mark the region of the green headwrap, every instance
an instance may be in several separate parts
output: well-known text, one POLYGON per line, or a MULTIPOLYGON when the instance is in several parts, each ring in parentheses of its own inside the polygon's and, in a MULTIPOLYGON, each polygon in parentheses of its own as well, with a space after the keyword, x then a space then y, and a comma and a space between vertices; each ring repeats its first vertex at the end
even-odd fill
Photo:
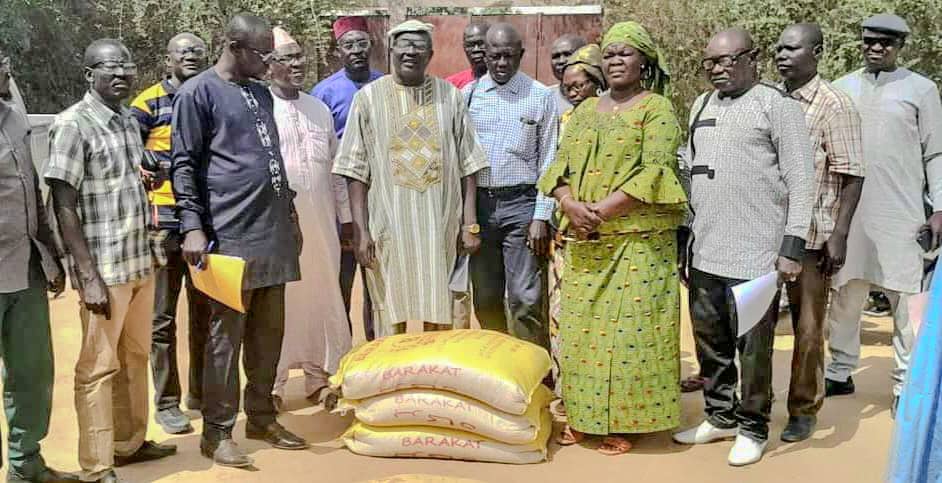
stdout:
POLYGON ((603 75, 601 65, 601 50, 597 44, 588 44, 579 49, 570 56, 566 65, 567 69, 571 67, 585 71, 587 75, 595 79, 600 88, 605 91, 606 82, 603 75))
POLYGON ((618 23, 612 26, 604 35, 601 46, 603 51, 612 44, 626 44, 645 54, 653 63, 648 77, 642 81, 644 87, 658 93, 667 96, 671 94, 670 81, 670 71, 668 67, 666 58, 643 26, 636 22, 628 21, 618 23))

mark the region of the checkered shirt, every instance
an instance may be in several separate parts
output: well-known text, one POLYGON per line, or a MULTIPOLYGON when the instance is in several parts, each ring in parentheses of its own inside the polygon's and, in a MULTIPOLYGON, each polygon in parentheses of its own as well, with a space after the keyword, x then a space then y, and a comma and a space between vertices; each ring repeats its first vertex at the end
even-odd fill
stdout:
POLYGON ((832 234, 840 209, 843 183, 842 176, 846 175, 863 177, 865 172, 860 117, 851 99, 818 75, 804 86, 791 93, 792 97, 798 100, 804 112, 814 150, 815 194, 812 220, 806 243, 806 249, 813 250, 820 249, 832 234))
MULTIPOLYGON (((559 126, 555 92, 520 71, 510 81, 503 85, 495 83, 489 74, 482 77, 479 81, 466 85, 462 90, 469 107, 469 114, 473 122, 479 143, 487 154, 490 167, 479 172, 477 178, 478 187, 503 187, 527 184, 534 185, 545 170, 555 159, 559 126)), ((539 193, 533 219, 549 220, 554 207, 554 200, 539 193)))
POLYGON ((114 112, 88 92, 82 100, 56 116, 49 132, 49 159, 43 176, 48 180, 60 180, 74 187, 79 193, 78 211, 84 236, 102 279, 109 286, 124 284, 147 276, 151 271, 153 259, 148 240, 147 221, 147 196, 140 178, 140 162, 143 155, 143 147, 138 124, 129 110, 122 106, 120 113, 114 112))

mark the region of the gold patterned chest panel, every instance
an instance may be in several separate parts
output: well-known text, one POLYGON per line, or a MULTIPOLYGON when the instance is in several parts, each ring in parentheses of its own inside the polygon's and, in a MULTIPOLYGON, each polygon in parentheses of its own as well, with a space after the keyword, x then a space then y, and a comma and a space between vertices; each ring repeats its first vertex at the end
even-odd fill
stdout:
MULTIPOLYGON (((401 112, 402 103, 396 103, 398 108, 394 116, 393 133, 390 148, 390 160, 394 182, 400 186, 422 192, 431 186, 440 182, 442 170, 441 130, 436 106, 433 100, 433 84, 429 81, 420 88, 398 88, 409 92, 405 96, 406 112, 401 112)), ((395 93, 402 95, 402 91, 395 93)))

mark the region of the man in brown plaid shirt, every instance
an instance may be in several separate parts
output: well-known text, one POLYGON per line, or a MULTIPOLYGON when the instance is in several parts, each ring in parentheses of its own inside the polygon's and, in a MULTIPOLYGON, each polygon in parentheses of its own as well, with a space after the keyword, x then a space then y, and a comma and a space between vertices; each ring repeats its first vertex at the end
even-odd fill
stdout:
POLYGON ((824 328, 830 278, 843 264, 846 256, 848 230, 862 190, 864 172, 860 117, 851 99, 818 75, 817 66, 823 50, 823 34, 817 24, 796 24, 785 29, 776 46, 776 62, 787 92, 799 102, 805 114, 814 150, 815 182, 815 200, 802 271, 797 281, 786 284, 795 337, 788 402, 789 422, 781 436, 782 441, 795 442, 811 437, 816 424, 816 415, 824 400, 824 328))

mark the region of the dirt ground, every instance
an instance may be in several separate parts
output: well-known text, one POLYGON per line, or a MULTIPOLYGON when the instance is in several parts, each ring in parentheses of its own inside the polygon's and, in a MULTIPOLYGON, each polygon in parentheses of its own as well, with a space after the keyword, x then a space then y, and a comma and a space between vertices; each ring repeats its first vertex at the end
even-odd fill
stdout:
MULTIPOLYGON (((296 373, 288 385, 286 411, 279 419, 285 426, 313 443, 309 450, 298 452, 278 451, 260 442, 244 440, 244 416, 234 432, 237 442, 256 459, 256 469, 244 470, 215 467, 199 454, 199 433, 202 427, 198 412, 189 412, 197 432, 180 436, 168 436, 152 421, 147 438, 178 445, 178 455, 164 460, 121 468, 118 475, 130 482, 273 482, 310 481, 336 483, 379 481, 460 483, 477 482, 666 482, 729 483, 740 482, 864 483, 881 481, 885 470, 892 427, 889 408, 891 402, 889 370, 893 364, 890 319, 869 319, 864 322, 862 361, 856 377, 856 395, 827 400, 819 416, 819 427, 812 439, 796 444, 782 443, 778 438, 787 418, 785 407, 793 337, 788 323, 781 323, 775 346, 774 386, 775 398, 770 446, 764 459, 757 465, 736 469, 725 464, 731 441, 695 447, 675 445, 667 432, 636 437, 631 453, 613 458, 596 453, 594 441, 582 446, 560 448, 551 444, 549 461, 540 465, 518 466, 453 461, 386 459, 354 455, 336 440, 352 419, 325 413, 321 407, 311 407, 303 397, 302 377, 296 373)), ((65 470, 77 471, 77 426, 73 400, 73 370, 79 349, 80 331, 76 293, 68 291, 64 297, 51 301, 56 367, 55 399, 50 433, 44 443, 44 457, 51 466, 65 470)), ((702 397, 699 392, 683 396, 683 427, 697 424, 702 418, 702 397)), ((691 331, 685 317, 682 341, 683 375, 690 375, 696 367, 691 331)), ((179 337, 186 341, 186 323, 180 323, 179 337)), ((187 368, 185 349, 180 355, 181 368, 187 368)), ((362 341, 362 329, 354 337, 362 341)), ((4 436, 8 433, 4 420, 2 427, 4 436)))

